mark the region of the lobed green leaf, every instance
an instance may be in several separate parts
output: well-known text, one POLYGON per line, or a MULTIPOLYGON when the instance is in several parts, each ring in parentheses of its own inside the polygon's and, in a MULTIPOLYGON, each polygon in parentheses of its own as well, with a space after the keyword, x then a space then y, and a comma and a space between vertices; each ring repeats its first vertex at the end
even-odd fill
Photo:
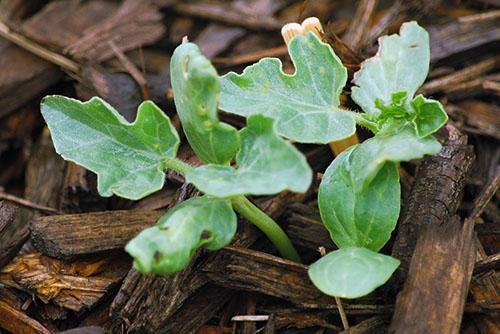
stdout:
POLYGON ((175 273, 185 268, 196 250, 201 247, 211 250, 217 250, 229 244, 235 234, 237 226, 237 218, 228 200, 221 199, 204 196, 187 200, 171 209, 167 214, 161 217, 156 225, 144 230, 127 244, 125 249, 134 259, 134 268, 143 273, 153 273, 162 275, 175 273))
POLYGON ((296 192, 306 192, 312 181, 312 172, 304 156, 292 145, 277 135, 274 130, 273 121, 268 117, 261 115, 253 115, 248 118, 246 127, 240 131, 241 141, 241 149, 236 157, 237 169, 229 166, 206 165, 194 169, 186 175, 186 180, 194 185, 201 191, 212 196, 223 197, 250 194, 261 195, 278 193, 287 189, 296 192))
POLYGON ((332 239, 339 248, 354 247, 364 247, 378 252, 389 239, 396 225, 400 209, 400 190, 398 164, 393 162, 385 162, 366 188, 357 188, 357 174, 359 167, 354 165, 358 160, 355 156, 361 146, 355 146, 341 153, 326 170, 319 188, 318 203, 323 223, 330 233, 332 239))
POLYGON ((399 35, 382 36, 379 40, 379 49, 375 56, 363 62, 359 71, 355 73, 353 82, 356 86, 352 86, 352 99, 368 114, 373 117, 377 117, 381 113, 376 104, 376 99, 381 100, 383 104, 390 104, 393 93, 406 92, 408 97, 412 98, 417 90, 424 82, 428 72, 430 59, 429 38, 428 32, 413 21, 402 24, 399 35))
POLYGON ((198 47, 192 43, 183 43, 175 49, 171 61, 171 80, 176 108, 187 138, 193 150, 204 163, 210 163, 226 165, 230 162, 239 149, 240 141, 237 130, 230 125, 219 121, 217 114, 217 109, 220 93, 220 80, 214 67, 201 53, 198 47))
POLYGON ((386 282, 399 265, 400 261, 389 256, 380 254, 364 248, 354 247, 340 249, 332 252, 313 263, 309 268, 308 273, 310 278, 316 287, 324 293, 328 295, 351 299, 365 296, 386 282))
POLYGON ((221 80, 222 87, 220 108, 225 111, 247 117, 256 114, 262 114, 272 118, 276 121, 277 132, 284 137, 303 143, 327 143, 345 138, 355 133, 355 121, 350 114, 339 109, 339 98, 347 78, 347 71, 329 45, 322 42, 314 33, 310 32, 305 36, 300 35, 293 38, 289 46, 289 52, 296 69, 295 75, 288 75, 283 72, 281 61, 275 58, 264 58, 257 63, 245 69, 241 75, 232 72, 223 76, 221 80))
POLYGON ((41 112, 51 132, 52 138, 56 151, 65 159, 76 163, 98 174, 98 191, 103 196, 109 196, 113 194, 130 199, 139 199, 162 188, 165 180, 164 163, 165 159, 175 158, 179 144, 179 137, 167 116, 152 102, 148 101, 141 104, 138 109, 137 118, 134 123, 129 123, 111 106, 97 96, 86 102, 60 96, 46 96, 41 103, 41 112))

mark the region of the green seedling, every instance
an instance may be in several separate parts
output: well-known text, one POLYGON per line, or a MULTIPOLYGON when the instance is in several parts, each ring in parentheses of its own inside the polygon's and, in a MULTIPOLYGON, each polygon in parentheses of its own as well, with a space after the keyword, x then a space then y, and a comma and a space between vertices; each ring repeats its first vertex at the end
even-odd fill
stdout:
POLYGON ((177 112, 190 146, 204 164, 195 168, 176 158, 180 138, 166 115, 150 101, 140 104, 136 121, 130 125, 110 105, 96 97, 86 102, 59 96, 48 96, 42 102, 41 109, 52 135, 56 151, 66 159, 80 164, 98 175, 98 190, 102 196, 116 195, 131 199, 140 199, 164 187, 166 170, 173 170, 181 174, 204 194, 175 206, 152 227, 146 229, 128 243, 125 250, 134 257, 134 266, 142 273, 172 274, 185 268, 198 247, 216 250, 228 244, 236 232, 237 220, 235 211, 256 225, 269 237, 283 257, 300 262, 300 257, 279 225, 249 201, 245 195, 270 195, 283 191, 306 192, 312 180, 312 172, 304 157, 287 139, 307 143, 327 143, 354 135, 357 123, 371 130, 375 136, 340 154, 327 169, 320 186, 318 201, 322 219, 339 249, 328 254, 310 266, 309 275, 314 284, 326 294, 347 298, 356 298, 367 294, 385 282, 399 265, 399 260, 377 253, 389 239, 398 219, 400 207, 399 163, 438 153, 441 147, 432 134, 446 123, 447 116, 439 102, 414 95, 427 76, 429 61, 429 42, 427 32, 414 21, 403 25, 399 34, 381 38, 378 55, 364 62, 355 77, 352 98, 362 108, 363 114, 340 108, 340 94, 346 83, 347 71, 329 45, 324 43, 312 32, 294 37, 289 44, 289 52, 296 69, 293 75, 285 74, 279 59, 266 58, 247 68, 241 75, 230 73, 219 78, 214 68, 193 43, 184 43, 175 50, 171 62, 171 80, 177 112), (220 121, 217 115, 217 107, 225 111, 247 117, 247 126, 240 130, 220 121))
POLYGON ((377 253, 389 239, 399 217, 400 203, 399 163, 438 153, 442 145, 431 135, 447 122, 447 115, 439 102, 414 95, 427 76, 430 58, 428 33, 414 21, 402 25, 399 35, 385 36, 379 39, 379 49, 376 55, 363 63, 353 80, 352 99, 362 108, 363 113, 340 110, 339 96, 346 82, 347 71, 329 45, 324 43, 312 32, 294 37, 289 44, 289 52, 296 70, 294 75, 283 74, 280 60, 267 58, 245 69, 241 75, 230 73, 222 77, 222 90, 220 108, 227 112, 248 117, 257 114, 263 114, 273 119, 279 134, 299 142, 322 143, 347 137, 354 133, 356 123, 370 129, 375 136, 350 148, 336 157, 324 174, 319 190, 318 200, 321 217, 333 240, 339 249, 328 254, 310 266, 309 275, 314 284, 326 294, 347 298, 356 298, 366 295, 388 280, 399 265, 399 260, 377 253))
POLYGON ((165 170, 173 170, 185 176, 186 180, 198 188, 204 195, 183 202, 173 208, 161 218, 155 226, 146 229, 128 243, 125 249, 134 259, 134 266, 143 273, 171 274, 185 268, 196 250, 201 247, 211 250, 217 250, 227 245, 234 236, 237 225, 236 211, 260 228, 276 246, 283 257, 300 262, 300 257, 283 231, 275 222, 247 199, 245 195, 271 195, 286 190, 305 193, 312 182, 312 172, 303 155, 291 144, 279 136, 275 129, 275 121, 267 116, 256 114, 248 118, 246 127, 240 130, 218 120, 217 111, 220 89, 220 79, 212 65, 200 52, 197 46, 191 43, 184 43, 175 50, 171 60, 171 79, 177 111, 190 146, 205 165, 195 168, 176 158, 180 139, 170 120, 153 102, 148 101, 139 105, 136 122, 130 124, 112 107, 100 98, 95 97, 85 102, 61 96, 46 96, 41 103, 41 110, 50 130, 56 151, 66 159, 77 163, 97 174, 99 193, 103 196, 115 195, 130 199, 137 200, 159 190, 165 185, 165 170))

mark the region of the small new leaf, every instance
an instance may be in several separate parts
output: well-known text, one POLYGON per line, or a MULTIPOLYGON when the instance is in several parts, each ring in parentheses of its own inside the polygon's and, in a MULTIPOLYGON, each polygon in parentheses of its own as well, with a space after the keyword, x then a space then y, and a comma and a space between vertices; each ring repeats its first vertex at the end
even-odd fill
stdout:
POLYGON ((422 138, 427 136, 435 132, 447 123, 448 117, 440 102, 430 99, 425 99, 422 95, 418 95, 411 103, 411 105, 415 111, 416 115, 414 122, 417 133, 422 138))
POLYGON ((332 239, 339 248, 354 247, 364 247, 376 251, 380 250, 389 239, 398 219, 400 208, 400 190, 398 164, 393 162, 385 162, 376 175, 366 188, 357 187, 356 182, 357 177, 356 173, 359 167, 354 164, 361 160, 355 158, 360 146, 355 146, 341 153, 326 170, 319 188, 318 203, 322 220, 329 232, 332 239))
POLYGON ((230 125, 219 121, 217 113, 220 91, 220 79, 210 61, 203 56, 197 46, 192 43, 184 43, 176 48, 171 58, 171 80, 176 108, 187 138, 193 150, 203 162, 226 165, 230 162, 239 149, 240 141, 237 130, 230 125))
POLYGON ((352 99, 368 114, 373 117, 377 117, 381 113, 376 104, 377 98, 385 105, 389 104, 393 93, 406 91, 408 98, 412 99, 416 91, 424 82, 428 72, 430 59, 429 36, 425 29, 419 26, 415 21, 402 24, 399 35, 382 36, 379 40, 379 50, 375 56, 363 62, 359 71, 355 73, 353 82, 356 86, 352 87, 352 99))
POLYGON ((347 71, 333 51, 330 46, 320 41, 314 33, 310 32, 306 36, 300 35, 293 38, 289 45, 289 52, 296 69, 295 75, 288 75, 283 72, 281 61, 275 58, 264 58, 257 63, 245 69, 241 75, 232 72, 223 76, 221 82, 222 88, 220 108, 225 111, 247 117, 254 114, 263 114, 275 120, 278 134, 290 139, 304 143, 326 143, 343 139, 355 133, 355 122, 350 114, 339 109, 339 98, 347 78, 347 71))
POLYGON ((248 118, 246 127, 240 131, 241 141, 241 149, 236 157, 237 169, 228 166, 206 165, 194 169, 186 175, 186 180, 194 185, 203 192, 209 195, 221 197, 250 194, 259 195, 279 193, 284 190, 290 190, 296 192, 306 192, 312 182, 312 172, 304 156, 291 144, 287 142, 275 133, 272 119, 262 115, 255 115, 248 118))
POLYGON ((161 217, 156 225, 144 230, 127 244, 125 249, 134 259, 134 267, 139 271, 146 274, 151 273, 163 275, 176 273, 187 266, 196 249, 203 247, 209 250, 217 250, 229 244, 237 229, 237 218, 228 200, 213 198, 204 196, 187 200, 176 206, 165 215, 161 217))
POLYGON ((351 247, 333 251, 312 264, 309 268, 308 273, 315 286, 319 288, 322 292, 328 295, 351 299, 365 296, 386 282, 399 265, 400 261, 394 258, 374 252, 365 248, 351 247))
POLYGON ((136 200, 146 196, 162 188, 165 180, 164 163, 165 159, 175 158, 179 144, 179 137, 167 116, 151 101, 144 102, 139 106, 136 121, 129 124, 116 110, 100 98, 95 97, 86 102, 60 96, 47 96, 42 100, 41 111, 51 132, 52 138, 56 151, 65 159, 76 163, 98 174, 98 191, 103 196, 110 196, 114 194, 126 198, 136 200))

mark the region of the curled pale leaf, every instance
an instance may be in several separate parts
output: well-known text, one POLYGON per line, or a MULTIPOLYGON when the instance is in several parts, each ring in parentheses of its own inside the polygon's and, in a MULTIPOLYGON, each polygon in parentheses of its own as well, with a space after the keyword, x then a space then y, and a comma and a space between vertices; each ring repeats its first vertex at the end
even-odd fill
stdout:
POLYGON ((165 215, 161 217, 156 225, 144 230, 127 244, 125 249, 134 259, 134 268, 143 273, 153 273, 163 275, 178 272, 187 266, 196 249, 203 247, 210 250, 216 250, 226 246, 232 239, 237 229, 237 218, 228 200, 213 198, 205 197, 193 198, 183 202, 172 209, 165 215))
POLYGON ((315 286, 325 294, 349 299, 362 297, 368 294, 387 281, 400 264, 400 261, 392 257, 374 252, 365 248, 353 247, 341 249, 331 252, 314 263, 309 267, 308 274, 315 286))
POLYGON ((312 180, 312 172, 304 156, 291 144, 287 142, 275 133, 272 120, 262 115, 255 115, 248 118, 246 127, 240 131, 241 141, 241 149, 236 158, 237 168, 227 166, 207 165, 196 168, 189 172, 186 176, 187 181, 193 184, 201 191, 212 196, 225 197, 248 194, 262 195, 267 194, 275 194, 287 189, 296 192, 306 192, 312 180))
POLYGON ((402 24, 399 35, 382 36, 379 40, 379 49, 375 56, 363 62, 359 71, 355 73, 353 82, 356 86, 352 87, 352 99, 369 115, 376 117, 381 113, 375 104, 375 100, 379 99, 385 104, 389 104, 393 93, 406 91, 408 98, 412 99, 416 91, 424 82, 428 72, 430 59, 429 36, 426 30, 419 26, 415 21, 402 24))
POLYGON ((325 226, 330 233, 332 239, 339 248, 352 247, 365 247, 378 252, 388 240, 396 225, 400 209, 400 190, 398 164, 393 162, 385 162, 367 187, 363 188, 357 187, 356 183, 358 166, 354 165, 358 159, 353 158, 360 146, 355 146, 341 153, 326 170, 319 188, 318 203, 322 220, 325 226))
POLYGON ((103 196, 109 196, 113 194, 130 199, 139 199, 162 188, 165 180, 164 169, 164 159, 175 158, 179 144, 179 137, 167 116, 152 102, 148 101, 141 104, 138 109, 137 118, 134 123, 129 123, 112 107, 100 98, 95 97, 86 102, 60 96, 47 96, 42 100, 41 111, 51 132, 52 139, 56 150, 64 159, 72 161, 98 174, 98 191, 103 196))
POLYGON ((296 69, 295 75, 283 74, 281 60, 274 58, 264 58, 257 63, 245 69, 241 75, 232 72, 223 76, 221 81, 222 87, 220 108, 225 111, 247 117, 254 114, 262 114, 272 118, 276 121, 277 132, 284 137, 303 143, 325 143, 342 139, 352 135, 355 131, 355 122, 350 114, 339 109, 339 98, 347 78, 347 71, 329 45, 324 44, 314 33, 310 32, 306 36, 299 35, 293 38, 289 45, 289 52, 296 69))
POLYGON ((217 108, 220 92, 220 80, 214 67, 201 53, 198 47, 192 43, 183 43, 175 49, 171 61, 171 82, 177 111, 187 138, 192 148, 201 160, 206 163, 228 164, 239 149, 239 138, 237 130, 230 125, 219 121, 217 114, 217 108))

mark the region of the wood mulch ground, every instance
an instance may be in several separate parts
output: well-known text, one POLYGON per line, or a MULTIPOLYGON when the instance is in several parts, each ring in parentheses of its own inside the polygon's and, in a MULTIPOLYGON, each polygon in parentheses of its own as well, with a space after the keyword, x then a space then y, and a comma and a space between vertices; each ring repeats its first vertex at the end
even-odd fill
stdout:
MULTIPOLYGON (((500 183, 500 71, 500 4, 499 0, 431 1, 324 0, 312 1, 277 0, 191 1, 161 0, 140 1, 68 0, 0 0, 0 333, 179 333, 420 333, 500 333, 500 216, 498 187, 500 183), (342 302, 351 329, 344 330, 335 300, 320 293, 307 278, 307 267, 278 258, 270 244, 257 230, 243 221, 232 245, 218 252, 200 252, 187 269, 173 276, 144 276, 131 269, 131 260, 122 250, 125 243, 146 226, 152 225, 167 208, 195 193, 180 177, 170 172, 168 184, 162 191, 135 203, 117 198, 104 199, 97 195, 95 176, 79 166, 63 161, 55 152, 39 111, 40 98, 53 93, 86 99, 99 94, 130 120, 134 120, 136 107, 144 99, 152 99, 176 119, 169 82, 169 58, 183 36, 189 36, 215 64, 219 72, 238 71, 266 55, 284 59, 286 70, 293 70, 279 31, 284 22, 299 21, 311 15, 328 24, 326 37, 352 73, 358 69, 360 61, 374 54, 378 35, 396 32, 403 21, 417 20, 431 33, 431 72, 420 92, 442 101, 451 120, 438 134, 444 148, 437 156, 401 166, 403 207, 397 231, 383 251, 400 259, 403 263, 389 283, 368 297, 342 302)), ((305 196, 287 193, 253 200, 278 220, 309 263, 319 257, 318 247, 334 248, 328 234, 321 223, 316 204, 317 184, 305 196)), ((334 158, 328 146, 301 145, 318 176, 334 158)), ((180 158, 197 163, 191 151, 183 145, 180 158)), ((224 121, 241 126, 241 119, 222 114, 224 121)), ((344 104, 353 107, 347 95, 344 104)))

